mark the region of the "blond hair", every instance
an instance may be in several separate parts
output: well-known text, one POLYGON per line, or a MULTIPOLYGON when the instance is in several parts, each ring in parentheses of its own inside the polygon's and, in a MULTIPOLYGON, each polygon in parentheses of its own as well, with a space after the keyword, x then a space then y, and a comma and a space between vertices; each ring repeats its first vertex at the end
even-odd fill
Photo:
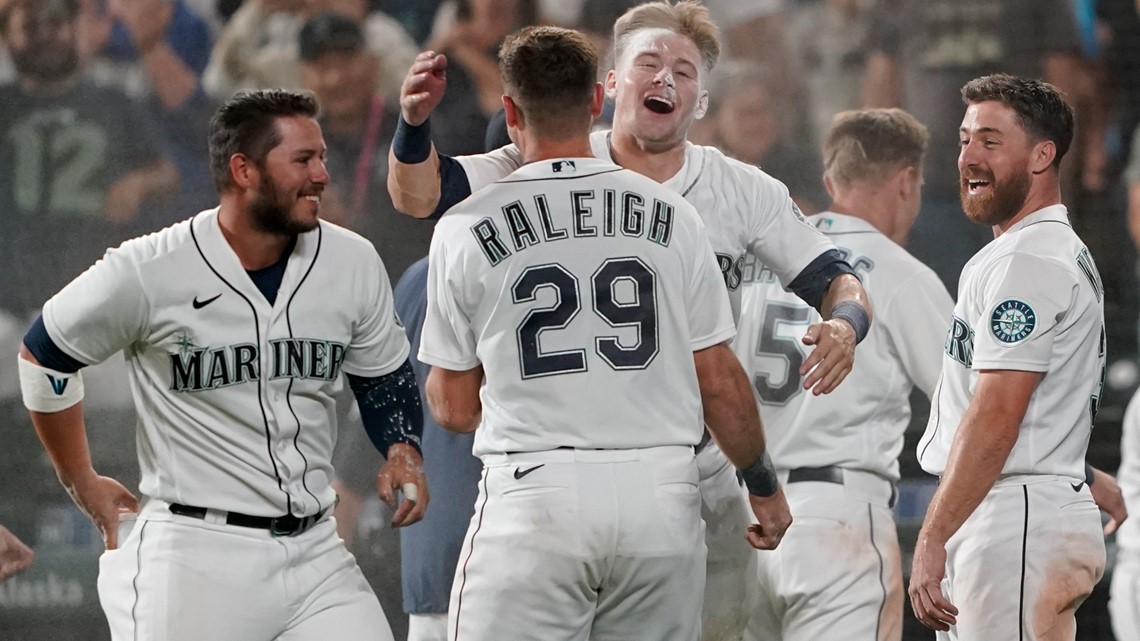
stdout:
POLYGON ((845 187, 862 182, 878 182, 887 178, 892 172, 909 167, 921 168, 929 137, 927 128, 914 117, 900 108, 885 109, 868 109, 842 112, 836 115, 823 145, 823 157, 826 176, 835 184, 845 187))
POLYGON ((650 2, 636 6, 625 13, 615 22, 613 35, 615 60, 621 60, 630 39, 636 32, 647 29, 665 29, 690 39, 697 46, 706 72, 711 71, 716 64, 721 51, 719 30, 711 19, 705 6, 693 0, 683 0, 674 5, 666 1, 650 2))

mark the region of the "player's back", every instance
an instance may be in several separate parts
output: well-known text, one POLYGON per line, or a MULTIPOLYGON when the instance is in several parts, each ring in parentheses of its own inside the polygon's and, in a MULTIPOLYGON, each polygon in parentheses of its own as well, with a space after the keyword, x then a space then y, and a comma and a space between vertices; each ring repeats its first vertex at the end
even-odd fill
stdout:
POLYGON ((833 241, 859 275, 875 306, 875 322, 862 344, 851 375, 832 393, 816 397, 804 389, 798 370, 812 350, 800 341, 810 324, 821 321, 818 312, 781 286, 774 274, 765 266, 747 262, 742 272, 742 311, 733 347, 750 376, 761 403, 769 452, 781 468, 836 466, 864 470, 896 479, 904 432, 910 420, 909 392, 916 385, 929 397, 941 371, 942 344, 954 301, 933 272, 865 220, 852 216, 826 212, 807 219, 833 241))
POLYGON ((424 352, 461 370, 484 365, 483 421, 476 438, 475 453, 534 451, 558 448, 627 448, 696 444, 701 437, 700 400, 692 352, 729 339, 734 333, 727 298, 705 229, 695 211, 681 197, 649 179, 600 159, 534 161, 460 204, 440 220, 432 247, 431 270, 446 270, 430 280, 437 288, 428 295, 454 301, 458 309, 445 311, 466 326, 457 335, 470 339, 476 359, 455 360, 425 326, 424 352))

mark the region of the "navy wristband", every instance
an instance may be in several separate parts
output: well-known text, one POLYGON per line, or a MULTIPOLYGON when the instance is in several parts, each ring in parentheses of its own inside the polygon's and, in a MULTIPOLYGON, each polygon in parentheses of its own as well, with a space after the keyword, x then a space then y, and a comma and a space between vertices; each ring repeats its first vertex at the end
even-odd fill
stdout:
POLYGON ((762 497, 769 497, 775 494, 779 487, 779 483, 775 468, 767 451, 748 467, 740 469, 741 476, 750 494, 762 497))
POLYGON ((842 301, 835 305, 831 312, 831 319, 842 319, 850 323, 855 332, 856 338, 856 343, 861 342, 866 336, 869 330, 870 324, 870 319, 865 309, 858 303, 851 301, 842 301))
POLYGON ((1090 464, 1086 463, 1085 466, 1085 481, 1087 485, 1091 487, 1093 484, 1095 479, 1094 470, 1090 464))
POLYGON ((415 126, 409 124, 401 116, 398 120, 392 143, 392 150, 397 160, 406 164, 416 164, 424 162, 430 156, 432 145, 430 134, 430 118, 424 121, 421 125, 415 126))

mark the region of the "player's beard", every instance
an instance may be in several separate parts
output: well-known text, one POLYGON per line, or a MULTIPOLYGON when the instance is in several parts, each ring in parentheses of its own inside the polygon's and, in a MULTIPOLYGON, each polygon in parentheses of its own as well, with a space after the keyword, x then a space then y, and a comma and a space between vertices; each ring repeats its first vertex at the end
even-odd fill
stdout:
POLYGON ((76 72, 79 65, 78 54, 74 46, 63 46, 58 42, 48 42, 46 43, 35 43, 20 50, 14 50, 10 52, 13 64, 20 76, 36 81, 49 83, 58 82, 66 79, 76 72))
POLYGON ((1027 167, 1015 172, 1008 178, 999 181, 993 175, 981 176, 974 174, 960 177, 960 199, 967 217, 975 223, 991 226, 1000 225, 1017 214, 1025 203, 1029 193, 1031 182, 1027 167), (968 180, 979 178, 988 179, 991 185, 989 193, 982 196, 970 196, 968 180))
POLYGON ((249 204, 253 222, 258 231, 285 236, 293 236, 310 231, 318 226, 318 219, 314 218, 312 221, 298 220, 291 214, 297 199, 295 195, 281 188, 267 173, 263 173, 260 188, 256 198, 249 204))

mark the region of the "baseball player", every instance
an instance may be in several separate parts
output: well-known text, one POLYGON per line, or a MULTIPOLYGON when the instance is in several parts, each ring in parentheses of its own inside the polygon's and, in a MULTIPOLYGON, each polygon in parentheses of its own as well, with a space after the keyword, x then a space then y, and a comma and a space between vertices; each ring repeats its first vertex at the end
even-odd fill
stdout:
MULTIPOLYGON (((630 9, 614 25, 616 68, 607 74, 606 93, 616 101, 613 132, 596 132, 590 137, 593 155, 649 177, 680 193, 703 217, 733 309, 739 309, 739 287, 747 254, 770 266, 781 282, 822 313, 825 320, 810 327, 804 339, 817 347, 801 366, 804 389, 817 394, 832 391, 852 368, 855 343, 867 333, 871 311, 861 284, 830 241, 802 219, 783 185, 754 167, 729 159, 715 148, 692 145, 684 139, 693 120, 705 113, 708 97, 703 85, 719 54, 718 33, 702 4, 685 1, 675 4, 652 2, 630 9)), ((390 157, 389 191, 397 208, 417 216, 439 215, 457 202, 519 168, 524 158, 514 144, 489 154, 451 158, 433 153, 428 116, 444 93, 446 58, 430 51, 420 55, 407 76, 402 94, 402 114, 390 157)), ((698 451, 702 500, 709 551, 703 634, 704 640, 739 639, 747 619, 745 608, 755 577, 755 555, 738 535, 750 519, 733 468, 713 442, 698 451)))
POLYGON ((625 639, 692 640, 699 637, 701 602, 692 596, 704 586, 705 551, 694 447, 701 441, 701 413, 726 454, 740 469, 758 525, 736 532, 757 547, 775 548, 791 518, 765 452, 758 414, 745 375, 726 343, 735 334, 730 308, 704 226, 690 204, 655 181, 592 156, 587 132, 604 103, 593 45, 576 31, 538 26, 508 39, 500 53, 506 120, 527 164, 454 208, 437 226, 429 260, 428 303, 419 358, 433 367, 425 390, 433 414, 443 428, 475 434, 474 451, 484 462, 479 498, 461 553, 449 608, 448 639, 625 639))
MULTIPOLYGON (((1122 523, 1116 533, 1117 555, 1112 574, 1109 605, 1113 631, 1117 639, 1140 639, 1140 521, 1133 519, 1122 523)), ((1125 503, 1135 509, 1140 503, 1140 399, 1140 394, 1136 394, 1128 406, 1122 423, 1121 460, 1118 476, 1119 484, 1123 490, 1125 503)), ((1109 534, 1117 522, 1114 518, 1105 529, 1109 534)), ((1094 488, 1104 480, 1098 477, 1093 484, 1094 488)))
POLYGON ((235 95, 211 120, 210 162, 221 205, 152 235, 124 242, 49 300, 25 337, 18 357, 22 394, 37 431, 65 488, 101 531, 105 541, 98 581, 99 597, 115 640, 392 639, 384 614, 328 516, 335 502, 329 458, 336 435, 332 392, 343 371, 355 391, 366 430, 388 459, 380 475, 380 494, 391 503, 397 487, 406 492, 394 523, 403 526, 420 518, 428 500, 418 449, 422 415, 404 332, 393 311, 391 292, 380 257, 365 239, 318 219, 321 193, 328 180, 316 101, 308 94, 277 90, 235 95), (82 409, 82 367, 102 361, 123 349, 137 411, 141 501, 114 479, 97 475, 89 456, 82 409))
POLYGON ((1075 639, 1075 612, 1104 572, 1105 552, 1098 510, 1087 484, 1084 459, 1104 379, 1106 351, 1101 280, 1089 252, 1071 228, 1059 189, 1058 167, 1072 140, 1073 112, 1056 89, 1046 83, 999 74, 974 79, 961 90, 967 107, 960 131, 959 165, 963 209, 973 222, 992 226, 996 238, 969 260, 963 269, 954 315, 946 337, 941 380, 935 392, 928 427, 917 448, 921 467, 940 478, 916 544, 909 593, 916 617, 942 639, 1075 639))
POLYGON ((744 637, 751 640, 817 641, 859 639, 900 640, 902 632, 903 589, 900 552, 893 514, 894 485, 899 479, 898 458, 911 414, 908 395, 915 386, 930 397, 940 373, 945 321, 952 316, 953 300, 935 273, 902 249, 919 208, 927 129, 905 111, 892 109, 845 112, 837 115, 824 143, 825 185, 833 201, 828 211, 807 219, 831 239, 859 273, 876 306, 876 322, 859 349, 860 356, 848 381, 833 393, 817 397, 803 391, 797 366, 806 358, 800 338, 819 315, 798 298, 782 289, 775 275, 761 264, 746 263, 739 330, 733 346, 760 397, 769 447, 796 519, 779 550, 758 555, 760 597, 744 637))

